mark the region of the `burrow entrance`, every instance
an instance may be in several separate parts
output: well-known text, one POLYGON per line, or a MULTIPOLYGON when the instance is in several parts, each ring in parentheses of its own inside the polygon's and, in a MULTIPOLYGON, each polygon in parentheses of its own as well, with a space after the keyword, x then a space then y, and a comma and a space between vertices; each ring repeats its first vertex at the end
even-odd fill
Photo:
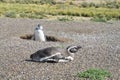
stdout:
MULTIPOLYGON (((63 38, 59 38, 54 36, 50 36, 46 35, 45 38, 46 36, 46 41, 59 42, 66 42, 73 41, 71 39, 63 38)), ((21 39, 29 40, 33 40, 31 39, 33 35, 34 34, 28 34, 20 36, 21 39)))

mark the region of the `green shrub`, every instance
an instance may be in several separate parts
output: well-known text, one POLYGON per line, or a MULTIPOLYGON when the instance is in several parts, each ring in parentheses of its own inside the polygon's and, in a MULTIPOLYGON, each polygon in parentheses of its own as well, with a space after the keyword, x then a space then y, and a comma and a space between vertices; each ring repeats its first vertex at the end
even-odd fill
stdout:
POLYGON ((92 21, 101 22, 106 22, 113 19, 114 18, 110 15, 102 14, 98 14, 96 15, 91 19, 92 21))
POLYGON ((92 3, 88 3, 86 2, 80 3, 80 7, 86 8, 90 7, 101 8, 99 7, 106 8, 114 8, 119 9, 120 7, 120 2, 112 1, 108 1, 105 3, 98 3, 100 4, 92 3))
POLYGON ((66 16, 64 17, 58 17, 57 19, 60 21, 66 22, 67 21, 73 21, 74 20, 73 17, 66 16))
POLYGON ((106 7, 109 8, 120 8, 120 2, 112 1, 114 2, 106 2, 106 7))
POLYGON ((85 2, 84 2, 80 4, 80 7, 85 7, 83 8, 89 7, 89 3, 85 2))
POLYGON ((43 4, 55 4, 57 3, 53 0, 40 0, 40 3, 43 4))
POLYGON ((91 19, 92 21, 101 22, 106 22, 107 20, 108 19, 104 16, 106 15, 98 14, 91 19))
POLYGON ((89 69, 83 72, 79 73, 78 72, 78 77, 83 78, 89 78, 91 80, 105 80, 106 77, 111 77, 111 74, 105 70, 99 69, 89 69))
POLYGON ((20 17, 27 18, 40 19, 42 19, 47 16, 43 15, 39 15, 32 13, 20 13, 20 17))
POLYGON ((81 16, 86 17, 91 17, 91 13, 87 12, 83 12, 82 11, 81 16))
POLYGON ((107 22, 107 21, 106 17, 101 18, 97 17, 94 17, 90 20, 97 22, 107 22))
POLYGON ((27 16, 26 13, 23 12, 23 13, 18 14, 20 15, 20 17, 25 18, 27 16))
MULTIPOLYGON (((63 5, 68 3, 68 5, 72 5, 77 6, 79 5, 74 5, 74 3, 72 2, 68 2, 70 3, 66 2, 67 3, 62 2, 57 2, 54 0, 0 0, 0 2, 9 3, 16 3, 29 4, 51 4, 52 5, 59 4, 63 5)), ((84 2, 79 4, 80 6, 81 7, 86 8, 90 7, 101 8, 99 7, 106 8, 118 8, 116 9, 120 8, 120 2, 114 1, 105 1, 105 3, 96 3, 90 2, 92 3, 84 2)))
POLYGON ((16 12, 14 11, 9 11, 5 13, 5 17, 16 18, 16 12))
POLYGON ((29 4, 34 4, 32 3, 37 4, 55 4, 57 3, 53 0, 0 0, 0 2, 11 3, 16 3, 29 4))
POLYGON ((95 7, 97 4, 91 2, 89 5, 89 7, 95 7))

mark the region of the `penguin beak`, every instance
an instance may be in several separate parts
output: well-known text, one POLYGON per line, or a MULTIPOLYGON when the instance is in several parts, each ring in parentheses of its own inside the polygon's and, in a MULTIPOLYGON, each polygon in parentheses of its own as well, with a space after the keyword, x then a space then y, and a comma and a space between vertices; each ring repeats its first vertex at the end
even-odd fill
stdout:
POLYGON ((83 48, 81 46, 77 46, 78 49, 83 48))

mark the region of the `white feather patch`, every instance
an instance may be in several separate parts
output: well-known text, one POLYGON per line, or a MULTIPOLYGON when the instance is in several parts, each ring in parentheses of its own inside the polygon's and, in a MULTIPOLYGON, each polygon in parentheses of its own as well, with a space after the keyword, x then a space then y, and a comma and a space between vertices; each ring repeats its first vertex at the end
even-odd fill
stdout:
POLYGON ((40 59, 40 61, 43 61, 52 57, 58 55, 62 54, 61 53, 57 53, 50 56, 47 56, 40 59))

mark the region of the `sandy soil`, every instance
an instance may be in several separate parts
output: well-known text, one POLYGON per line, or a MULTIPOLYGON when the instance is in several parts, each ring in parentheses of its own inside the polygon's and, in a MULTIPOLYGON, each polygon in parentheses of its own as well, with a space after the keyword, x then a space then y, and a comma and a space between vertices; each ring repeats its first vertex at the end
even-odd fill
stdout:
POLYGON ((109 80, 120 80, 120 21, 115 21, 111 23, 92 22, 90 21, 76 21, 67 22, 53 21, 34 19, 20 19, 4 18, 0 18, 0 80, 84 80, 77 77, 76 74, 90 68, 96 68, 105 69, 112 73, 112 78, 108 79, 109 80), (26 61, 32 53, 33 53, 40 49, 50 46, 60 46, 61 48, 65 48, 69 45, 81 45, 82 49, 78 52, 74 61, 67 63, 44 63, 32 62, 26 61), (43 42, 28 40, 20 39, 20 36, 27 34, 32 34, 34 29, 34 27, 39 23, 44 26, 44 31, 46 35, 49 35, 62 38, 72 39, 72 41, 64 42, 43 42))

